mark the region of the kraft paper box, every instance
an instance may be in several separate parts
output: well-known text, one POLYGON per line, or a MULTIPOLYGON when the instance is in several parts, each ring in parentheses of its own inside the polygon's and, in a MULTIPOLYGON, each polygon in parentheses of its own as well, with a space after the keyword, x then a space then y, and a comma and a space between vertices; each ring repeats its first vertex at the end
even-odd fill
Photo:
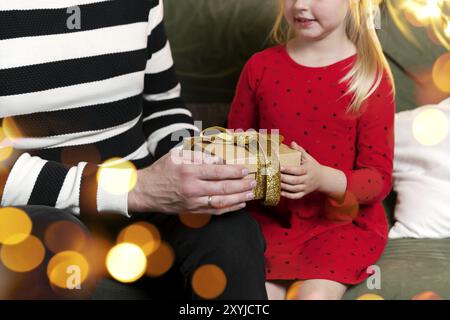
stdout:
MULTIPOLYGON (((225 164, 229 164, 244 165, 249 171, 250 178, 256 174, 258 168, 257 149, 253 150, 245 147, 233 144, 227 144, 220 141, 214 142, 203 142, 201 137, 195 137, 193 138, 185 138, 183 146, 183 150, 191 150, 200 151, 212 155, 217 156, 223 160, 225 164)), ((274 148, 276 153, 275 158, 279 159, 280 166, 297 166, 301 164, 301 152, 293 149, 284 144, 280 144, 279 146, 274 148)))

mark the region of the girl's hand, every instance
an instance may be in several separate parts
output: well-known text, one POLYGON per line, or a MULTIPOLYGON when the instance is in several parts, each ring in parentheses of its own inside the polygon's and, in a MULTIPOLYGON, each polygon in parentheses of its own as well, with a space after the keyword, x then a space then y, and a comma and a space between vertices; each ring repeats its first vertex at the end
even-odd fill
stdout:
POLYGON ((299 199, 312 192, 321 189, 323 172, 323 166, 319 163, 301 147, 296 142, 292 142, 290 147, 301 152, 302 154, 302 165, 291 167, 281 167, 281 196, 291 199, 299 199))

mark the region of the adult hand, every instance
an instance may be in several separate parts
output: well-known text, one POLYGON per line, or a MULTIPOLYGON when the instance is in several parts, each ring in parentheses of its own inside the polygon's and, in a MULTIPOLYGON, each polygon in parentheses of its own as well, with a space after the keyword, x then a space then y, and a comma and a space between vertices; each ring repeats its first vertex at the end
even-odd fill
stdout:
POLYGON ((254 198, 253 190, 256 185, 255 179, 243 179, 248 175, 248 171, 244 166, 220 164, 220 160, 215 157, 211 157, 199 152, 189 152, 177 150, 173 150, 148 167, 138 171, 138 181, 128 197, 128 212, 158 212, 170 214, 193 213, 219 215, 245 208, 246 202, 254 198))

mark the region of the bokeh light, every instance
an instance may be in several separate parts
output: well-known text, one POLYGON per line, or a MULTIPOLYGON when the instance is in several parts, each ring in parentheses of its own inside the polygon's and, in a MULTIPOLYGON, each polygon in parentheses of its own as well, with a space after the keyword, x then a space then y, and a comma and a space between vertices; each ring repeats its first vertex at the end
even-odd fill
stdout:
POLYGON ((158 249, 160 245, 161 241, 160 234, 157 228, 153 225, 149 223, 145 222, 138 222, 123 229, 119 234, 117 240, 118 243, 132 243, 140 247, 146 256, 150 255, 158 249))
POLYGON ((450 5, 448 0, 386 0, 386 4, 389 12, 394 22, 398 28, 406 38, 420 48, 421 45, 414 36, 410 28, 406 27, 405 20, 415 27, 424 27, 433 33, 433 37, 439 40, 439 44, 450 50, 450 38, 448 29, 450 22, 450 5))
POLYGON ((442 142, 447 136, 449 132, 449 121, 445 113, 438 109, 434 108, 426 108, 417 115, 413 121, 412 128, 412 132, 415 139, 420 143, 427 146, 433 146, 438 144, 442 142))
POLYGON ((440 90, 445 92, 450 93, 450 51, 440 56, 435 62, 433 66, 432 73, 433 81, 440 90))
POLYGON ((2 124, 4 136, 10 140, 11 141, 23 137, 23 135, 20 129, 16 124, 13 118, 11 117, 5 117, 3 120, 2 124))
POLYGON ((368 294, 364 294, 358 297, 356 300, 383 300, 385 299, 381 296, 376 294, 372 294, 370 293, 368 294))
POLYGON ((88 262, 84 256, 77 252, 73 251, 62 251, 53 256, 49 262, 47 268, 47 275, 51 284, 64 289, 72 289, 82 285, 88 276, 90 270, 88 262))
POLYGON ((5 160, 9 158, 12 154, 13 152, 13 148, 11 144, 7 138, 5 134, 2 126, 0 126, 0 162, 5 160))
POLYGON ((101 166, 97 174, 97 180, 100 187, 110 193, 116 195, 122 195, 127 193, 131 191, 135 186, 137 182, 137 171, 135 166, 130 161, 126 161, 122 159, 118 158, 112 158, 112 159, 105 161, 101 166))
MULTIPOLYGON (((83 150, 81 153, 78 148, 68 147, 63 148, 61 152, 61 161, 64 165, 68 167, 72 167, 77 165, 81 162, 86 162, 94 164, 97 164, 101 162, 101 156, 97 146, 91 144, 89 145, 83 145, 83 150)), ((89 167, 85 169, 94 171, 97 168, 93 167, 89 167)), ((87 171, 86 174, 91 174, 92 172, 87 171)))
POLYGON ((4 244, 11 245, 17 244, 23 241, 30 235, 32 228, 32 223, 30 219, 26 213, 19 209, 11 207, 0 208, 0 244, 4 244))
POLYGON ((327 201, 325 201, 324 210, 326 218, 333 221, 343 222, 344 221, 352 221, 358 216, 359 212, 359 203, 357 197, 351 192, 347 192, 344 199, 342 203, 339 203, 335 200, 331 198, 327 198, 327 201))
POLYGON ((85 246, 87 242, 87 238, 85 233, 80 226, 72 222, 68 221, 59 221, 50 225, 45 232, 44 239, 45 244, 52 252, 57 253, 63 251, 81 251, 85 246))
POLYGON ((404 15, 406 19, 412 26, 417 27, 422 27, 424 26, 423 21, 419 20, 414 11, 406 10, 404 13, 404 15))
POLYGON ((109 275, 106 265, 106 261, 108 254, 112 248, 116 243, 110 240, 108 236, 97 232, 99 230, 92 230, 94 231, 89 242, 89 246, 87 246, 83 252, 88 259, 90 263, 90 267, 91 273, 97 276, 101 277, 105 277, 109 275))
POLYGON ((420 9, 416 11, 416 13, 421 20, 432 19, 438 18, 441 16, 441 12, 439 4, 440 0, 428 0, 424 3, 426 4, 420 8, 420 9))
POLYGON ((0 250, 0 256, 3 263, 7 268, 13 271, 18 272, 27 272, 32 270, 38 267, 42 262, 44 258, 45 254, 45 249, 43 245, 39 239, 32 235, 31 235, 21 242, 17 244, 11 245, 3 245, 0 250))
POLYGON ((129 243, 122 243, 113 247, 109 252, 106 259, 106 267, 112 277, 121 282, 128 283, 138 280, 145 272, 147 263, 145 254, 137 245, 129 243))
POLYGON ((175 254, 171 246, 166 242, 162 241, 156 251, 149 255, 147 259, 147 268, 146 272, 148 276, 155 277, 161 276, 169 270, 172 266, 174 262, 175 258, 175 254))
POLYGON ((441 91, 436 85, 433 80, 432 72, 432 68, 417 68, 413 73, 414 77, 418 82, 414 84, 414 94, 413 94, 416 105, 421 106, 431 104, 437 104, 443 100, 448 97, 448 93, 441 91))
POLYGON ((301 285, 305 282, 303 281, 295 281, 288 289, 286 293, 286 300, 298 300, 299 292, 301 285))
POLYGON ((418 294, 413 297, 412 300, 443 300, 441 296, 440 297, 437 293, 430 291, 426 291, 418 294))
POLYGON ((212 217, 210 214, 197 214, 186 213, 178 215, 178 216, 181 222, 186 226, 190 228, 196 229, 201 228, 208 224, 210 221, 212 217))
POLYGON ((225 289, 227 284, 227 279, 225 274, 221 268, 215 265, 211 264, 207 264, 200 267, 195 271, 192 277, 192 288, 195 293, 200 297, 204 299, 214 299, 221 295, 225 289))

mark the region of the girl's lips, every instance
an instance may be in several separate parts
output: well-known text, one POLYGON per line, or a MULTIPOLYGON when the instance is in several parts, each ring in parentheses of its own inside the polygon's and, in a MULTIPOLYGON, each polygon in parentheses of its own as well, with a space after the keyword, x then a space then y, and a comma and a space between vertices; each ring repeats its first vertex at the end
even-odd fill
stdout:
POLYGON ((297 21, 301 22, 316 21, 316 19, 312 19, 301 17, 295 17, 294 19, 297 21))
POLYGON ((300 27, 304 28, 309 27, 317 20, 313 19, 301 18, 294 18, 294 23, 300 27))

